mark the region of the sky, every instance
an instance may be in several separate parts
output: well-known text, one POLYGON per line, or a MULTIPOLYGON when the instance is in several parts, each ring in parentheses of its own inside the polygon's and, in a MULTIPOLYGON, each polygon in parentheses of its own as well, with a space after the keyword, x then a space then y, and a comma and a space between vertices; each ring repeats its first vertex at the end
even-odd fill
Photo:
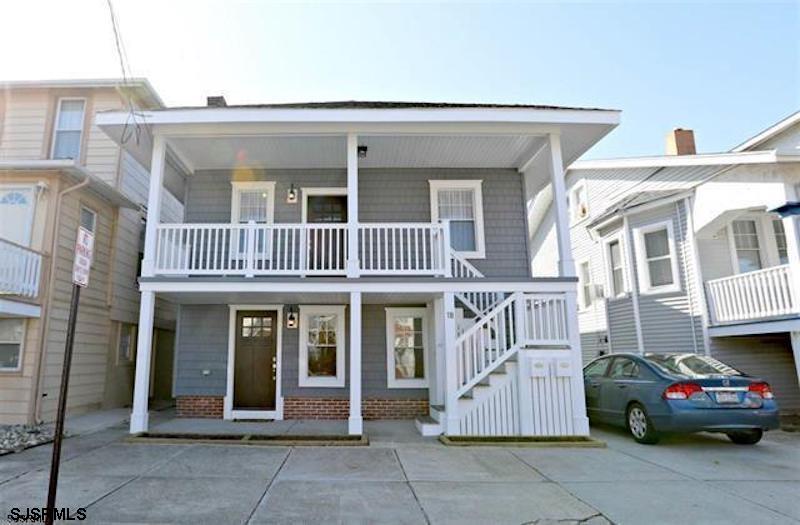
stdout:
MULTIPOLYGON (((471 3, 443 2, 365 3, 322 1, 310 3, 220 0, 112 0, 131 74, 148 78, 168 105, 203 105, 207 95, 224 95, 229 103, 342 100, 346 99, 518 103, 614 108, 622 110, 622 124, 583 157, 594 158, 663 154, 665 134, 675 127, 694 128, 699 152, 726 151, 800 108, 800 0, 779 3, 761 2, 555 2, 471 3)), ((0 80, 120 77, 121 73, 107 0, 3 0, 0 21, 0 80)))

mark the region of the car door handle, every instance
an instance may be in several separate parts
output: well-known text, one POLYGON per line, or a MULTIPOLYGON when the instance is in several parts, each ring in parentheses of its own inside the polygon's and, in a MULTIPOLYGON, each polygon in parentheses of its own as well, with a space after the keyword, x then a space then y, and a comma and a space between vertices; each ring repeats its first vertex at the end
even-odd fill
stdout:
POLYGON ((626 384, 617 384, 616 386, 620 389, 624 389, 628 387, 628 385, 626 384))

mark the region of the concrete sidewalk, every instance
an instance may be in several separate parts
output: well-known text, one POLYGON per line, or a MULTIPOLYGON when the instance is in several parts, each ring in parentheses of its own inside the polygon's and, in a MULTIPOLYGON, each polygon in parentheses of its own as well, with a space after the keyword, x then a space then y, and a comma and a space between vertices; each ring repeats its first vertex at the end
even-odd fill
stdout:
MULTIPOLYGON (((622 433, 609 429, 593 429, 593 435, 608 442, 609 449, 444 447, 432 439, 421 438, 409 422, 372 422, 364 425, 372 444, 368 447, 267 447, 127 444, 120 441, 127 430, 122 426, 66 440, 59 496, 60 506, 87 507, 88 523, 305 523, 309 522, 438 523, 614 522, 619 523, 800 523, 800 434, 772 433, 757 447, 735 446, 723 437, 705 435, 667 439, 657 446, 639 446, 622 433)), ((43 506, 45 499, 50 446, 44 446, 0 458, 0 515, 6 516, 11 507, 43 506)))

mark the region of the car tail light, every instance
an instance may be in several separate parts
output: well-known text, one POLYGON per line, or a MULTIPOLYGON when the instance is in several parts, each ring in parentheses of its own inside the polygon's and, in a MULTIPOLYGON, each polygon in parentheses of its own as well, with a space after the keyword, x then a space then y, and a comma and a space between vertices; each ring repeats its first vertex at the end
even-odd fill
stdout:
POLYGON ((669 400, 682 400, 689 399, 694 394, 703 392, 702 388, 699 384, 690 382, 683 382, 681 383, 676 383, 667 387, 663 393, 662 398, 669 400))
POLYGON ((773 399, 774 397, 773 393, 769 384, 765 382, 757 382, 751 383, 748 387, 748 392, 753 392, 759 395, 764 399, 773 399))

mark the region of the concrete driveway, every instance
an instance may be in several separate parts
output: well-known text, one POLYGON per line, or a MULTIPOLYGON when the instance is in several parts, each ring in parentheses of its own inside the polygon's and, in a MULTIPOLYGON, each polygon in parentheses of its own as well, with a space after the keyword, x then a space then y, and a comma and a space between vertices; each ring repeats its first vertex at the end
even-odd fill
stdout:
MULTIPOLYGON (((66 440, 58 506, 86 507, 89 523, 334 523, 526 523, 530 522, 649 523, 800 523, 800 434, 772 433, 757 447, 737 446, 720 437, 707 435, 667 439, 657 446, 640 446, 615 429, 595 428, 592 434, 608 443, 607 449, 457 448, 419 437, 411 424, 403 422, 376 422, 365 425, 371 440, 370 447, 295 448, 198 445, 122 444, 125 428, 118 427, 66 440)), ((14 507, 44 506, 50 446, 44 446, 0 458, 0 520, 14 507)))

